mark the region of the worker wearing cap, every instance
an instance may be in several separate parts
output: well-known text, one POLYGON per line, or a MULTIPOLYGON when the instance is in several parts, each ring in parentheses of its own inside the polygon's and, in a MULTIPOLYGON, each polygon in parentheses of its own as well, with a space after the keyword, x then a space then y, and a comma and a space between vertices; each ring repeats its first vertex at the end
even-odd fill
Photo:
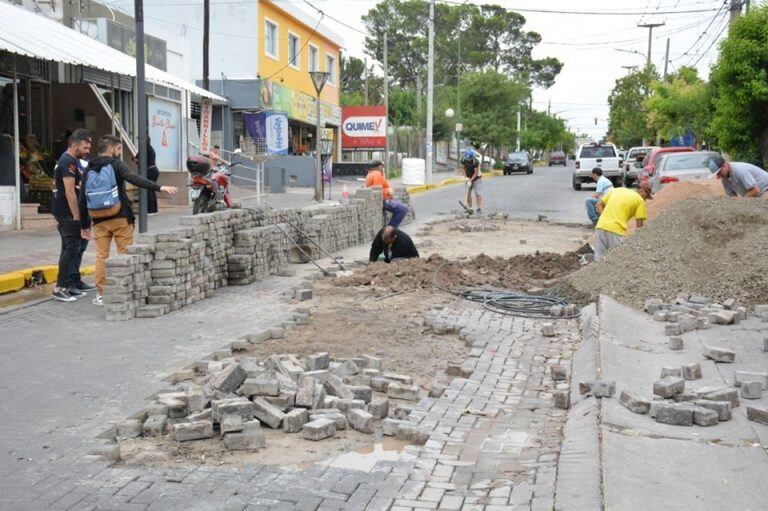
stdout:
POLYGON ((724 158, 720 155, 716 155, 709 161, 709 169, 713 173, 712 177, 720 179, 725 192, 727 196, 756 197, 761 197, 768 189, 768 173, 762 169, 752 164, 743 162, 726 162, 724 158))
POLYGON ((392 214, 392 215, 387 225, 391 227, 396 228, 400 225, 409 212, 409 208, 405 205, 393 198, 392 191, 389 183, 384 176, 384 164, 377 160, 370 163, 366 178, 365 187, 382 187, 383 210, 392 214))
POLYGON ((601 198, 596 207, 599 217, 595 232, 595 246, 594 261, 599 260, 607 251, 624 241, 626 237, 628 223, 633 217, 636 221, 637 228, 643 228, 647 215, 645 204, 645 200, 652 199, 652 191, 647 181, 640 184, 637 191, 627 188, 614 188, 601 198))

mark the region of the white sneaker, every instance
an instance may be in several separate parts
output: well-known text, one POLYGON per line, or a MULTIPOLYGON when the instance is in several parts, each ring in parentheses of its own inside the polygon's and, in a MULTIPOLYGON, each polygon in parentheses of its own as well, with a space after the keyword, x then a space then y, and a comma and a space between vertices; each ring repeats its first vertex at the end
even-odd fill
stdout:
POLYGON ((99 294, 97 294, 95 298, 92 301, 93 304, 97 306, 102 306, 104 305, 103 300, 103 296, 99 294))

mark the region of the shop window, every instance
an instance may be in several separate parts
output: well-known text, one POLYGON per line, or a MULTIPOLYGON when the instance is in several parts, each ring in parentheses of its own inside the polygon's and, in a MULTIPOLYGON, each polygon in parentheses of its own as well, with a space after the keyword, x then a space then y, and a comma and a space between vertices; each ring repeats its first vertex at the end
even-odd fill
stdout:
POLYGON ((300 53, 299 37, 294 34, 289 33, 288 40, 288 61, 291 66, 298 69, 299 67, 299 51, 300 53))
POLYGON ((319 66, 319 48, 310 44, 309 47, 309 71, 317 71, 319 66))
POLYGON ((276 59, 278 58, 278 25, 266 19, 265 24, 265 54, 276 59))
POLYGON ((336 58, 327 54, 326 59, 327 72, 329 73, 328 80, 329 85, 336 85, 336 70, 335 68, 336 58))

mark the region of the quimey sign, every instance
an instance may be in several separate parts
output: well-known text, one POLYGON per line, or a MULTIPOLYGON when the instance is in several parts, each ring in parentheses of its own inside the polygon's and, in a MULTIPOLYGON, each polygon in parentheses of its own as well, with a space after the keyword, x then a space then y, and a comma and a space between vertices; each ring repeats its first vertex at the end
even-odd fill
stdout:
POLYGON ((342 108, 342 150, 357 151, 382 149, 386 147, 387 121, 386 106, 351 106, 342 108))

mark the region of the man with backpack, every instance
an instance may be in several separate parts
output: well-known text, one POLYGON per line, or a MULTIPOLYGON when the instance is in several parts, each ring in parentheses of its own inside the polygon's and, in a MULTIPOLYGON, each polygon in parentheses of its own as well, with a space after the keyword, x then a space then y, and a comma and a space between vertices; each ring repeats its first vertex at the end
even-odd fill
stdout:
POLYGON ((90 153, 92 140, 91 134, 83 129, 78 129, 71 133, 67 141, 68 146, 66 151, 62 153, 54 169, 54 178, 55 186, 51 210, 56 220, 61 239, 61 249, 59 261, 57 282, 53 292, 54 299, 65 302, 72 302, 94 288, 82 282, 79 271, 82 254, 87 246, 87 233, 80 228, 81 219, 78 204, 78 193, 81 186, 82 170, 80 159, 90 153))
POLYGON ((131 202, 126 193, 125 186, 126 181, 136 186, 150 190, 165 192, 174 195, 178 188, 170 186, 160 186, 156 183, 140 176, 130 170, 121 159, 122 151, 122 142, 118 137, 111 135, 103 135, 98 144, 98 157, 92 161, 84 173, 79 199, 80 224, 83 230, 88 232, 93 224, 93 236, 96 247, 96 285, 99 295, 92 301, 96 305, 102 306, 105 277, 105 263, 109 255, 110 247, 113 237, 116 242, 118 253, 124 253, 127 247, 133 243, 133 226, 135 217, 131 207, 131 202))
POLYGON ((464 154, 461 162, 463 166, 466 176, 469 180, 469 186, 466 195, 466 206, 470 213, 472 209, 472 193, 474 192, 477 203, 477 213, 482 214, 482 175, 480 162, 476 152, 469 148, 464 154))

